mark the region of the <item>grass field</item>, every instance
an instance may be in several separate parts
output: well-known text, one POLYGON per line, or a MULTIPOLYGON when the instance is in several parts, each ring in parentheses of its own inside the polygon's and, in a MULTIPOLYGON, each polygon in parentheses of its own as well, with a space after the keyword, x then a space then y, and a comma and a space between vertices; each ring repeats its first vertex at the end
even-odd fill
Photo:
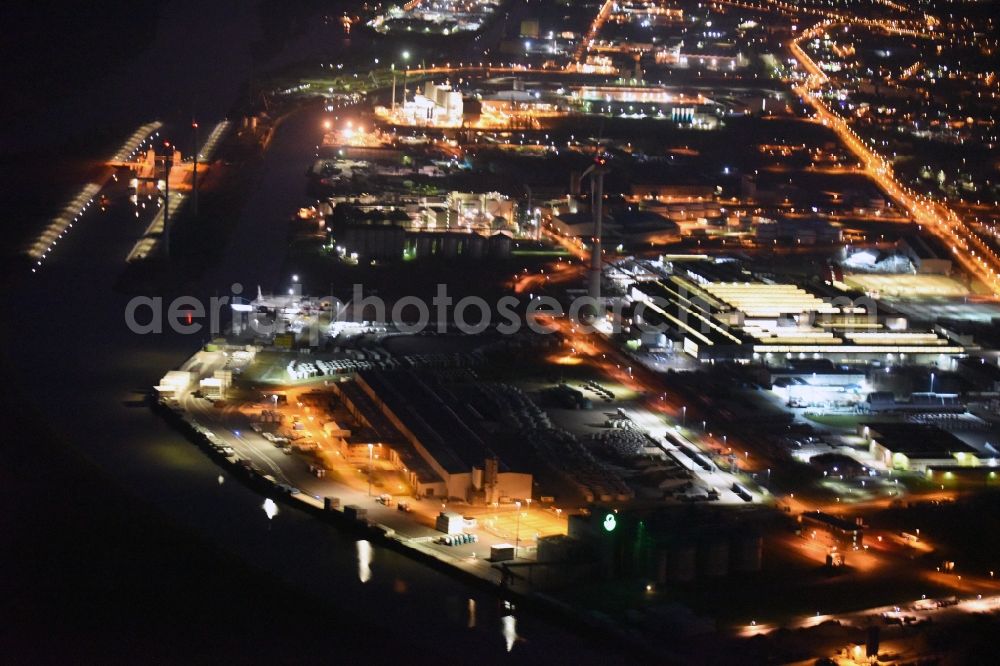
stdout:
POLYGON ((859 422, 872 420, 869 415, 861 414, 819 414, 806 412, 803 417, 813 422, 825 426, 835 428, 852 429, 856 427, 859 422))

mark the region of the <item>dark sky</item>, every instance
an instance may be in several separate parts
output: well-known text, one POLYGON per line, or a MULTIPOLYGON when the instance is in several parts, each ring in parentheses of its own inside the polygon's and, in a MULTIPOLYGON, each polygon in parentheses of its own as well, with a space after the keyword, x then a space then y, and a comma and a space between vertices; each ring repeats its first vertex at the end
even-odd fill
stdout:
MULTIPOLYGON (((0 206, 7 214, 0 224, 0 255, 15 249, 85 181, 89 173, 140 125, 155 119, 185 127, 193 117, 206 127, 228 116, 249 81, 281 64, 330 55, 343 46, 337 32, 318 20, 324 13, 338 14, 349 2, 345 0, 99 0, 90 2, 50 0, 0 2, 0 24, 5 28, 0 44, 3 94, 0 100, 0 206)), ((183 143, 187 137, 172 137, 183 143)))
POLYGON ((251 45, 259 35, 258 2, 235 0, 109 0, 69 3, 44 0, 33 3, 20 3, 4 9, 3 61, 9 63, 5 96, 4 121, 0 128, 0 142, 11 152, 29 151, 138 123, 153 117, 186 116, 196 112, 216 120, 229 108, 242 82, 250 75, 251 45))

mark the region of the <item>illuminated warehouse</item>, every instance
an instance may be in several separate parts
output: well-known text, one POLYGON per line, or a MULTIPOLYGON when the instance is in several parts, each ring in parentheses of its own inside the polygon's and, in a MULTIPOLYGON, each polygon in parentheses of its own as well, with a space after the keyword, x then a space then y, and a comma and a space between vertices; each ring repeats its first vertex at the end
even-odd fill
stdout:
POLYGON ((965 348, 932 331, 912 330, 903 316, 878 312, 874 301, 864 298, 852 299, 848 294, 831 289, 826 293, 819 287, 764 281, 743 273, 735 262, 693 262, 675 265, 673 272, 665 277, 633 283, 630 290, 638 321, 665 328, 668 335, 680 341, 685 352, 701 361, 730 360, 780 362, 786 359, 827 359, 838 363, 901 362, 943 364, 949 357, 965 353, 965 348))

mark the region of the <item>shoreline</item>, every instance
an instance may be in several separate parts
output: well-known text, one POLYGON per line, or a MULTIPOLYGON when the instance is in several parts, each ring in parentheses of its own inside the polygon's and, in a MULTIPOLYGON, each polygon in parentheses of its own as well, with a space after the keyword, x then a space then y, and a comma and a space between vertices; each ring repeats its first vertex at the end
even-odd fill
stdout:
POLYGON ((306 513, 311 518, 332 526, 340 532, 365 539, 486 593, 495 594, 500 599, 509 599, 550 621, 554 620, 566 628, 580 634, 593 631, 600 632, 601 641, 615 640, 626 641, 633 652, 663 660, 671 655, 641 637, 627 633, 617 622, 577 608, 541 592, 516 590, 496 583, 470 570, 448 562, 444 557, 417 546, 418 542, 396 536, 393 529, 367 519, 353 520, 346 516, 342 507, 325 509, 322 503, 305 494, 291 495, 278 489, 262 475, 242 466, 238 455, 226 456, 203 434, 198 431, 185 416, 182 409, 175 409, 150 396, 150 409, 192 444, 196 446, 218 466, 230 473, 243 484, 263 498, 270 498, 286 506, 306 513))

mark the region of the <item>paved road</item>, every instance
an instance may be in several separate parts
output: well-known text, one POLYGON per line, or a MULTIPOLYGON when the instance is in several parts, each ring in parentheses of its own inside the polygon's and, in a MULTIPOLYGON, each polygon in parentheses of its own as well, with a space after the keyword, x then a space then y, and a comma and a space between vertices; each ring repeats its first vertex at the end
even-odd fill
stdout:
POLYGON ((842 624, 863 628, 874 624, 886 627, 899 626, 904 622, 908 624, 926 621, 940 623, 957 622, 968 618, 969 614, 994 613, 1000 610, 1000 595, 978 595, 966 598, 950 597, 946 604, 939 607, 935 599, 922 599, 898 606, 894 605, 876 607, 842 614, 820 614, 800 616, 780 625, 754 622, 736 630, 737 635, 747 636, 766 635, 778 629, 795 629, 815 627, 825 622, 836 621, 842 624))

